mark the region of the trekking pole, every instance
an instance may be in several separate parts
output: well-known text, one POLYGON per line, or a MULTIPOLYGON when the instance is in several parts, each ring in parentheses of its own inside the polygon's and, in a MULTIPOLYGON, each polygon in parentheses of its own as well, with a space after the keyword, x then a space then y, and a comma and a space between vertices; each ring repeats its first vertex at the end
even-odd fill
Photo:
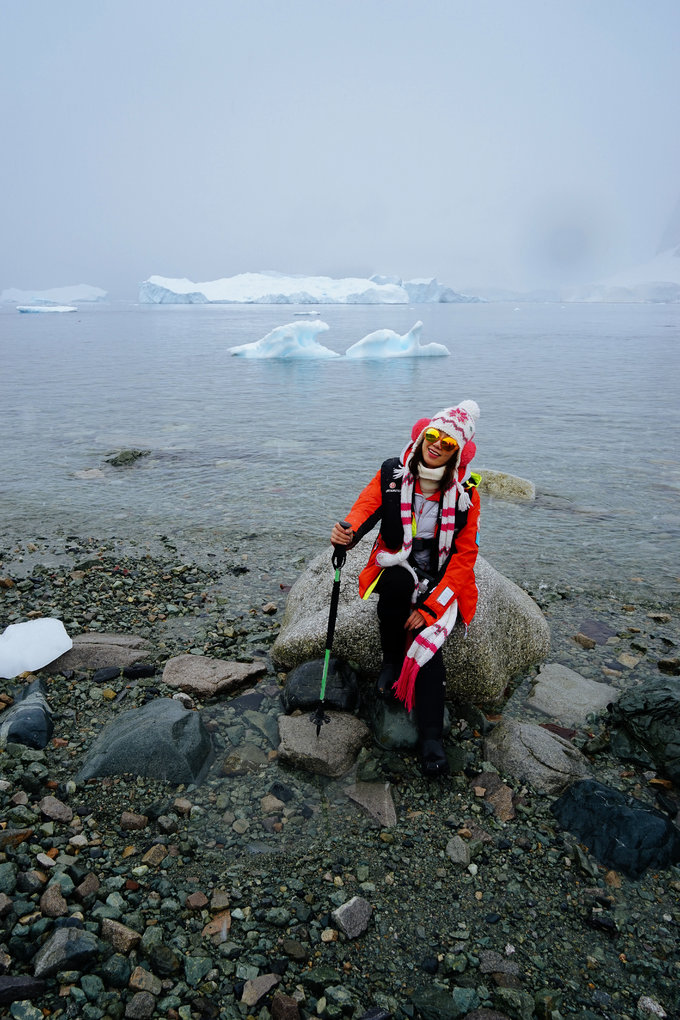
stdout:
MULTIPOLYGON (((325 648, 323 668, 321 682, 319 702, 315 711, 309 718, 316 726, 318 739, 322 724, 330 722, 330 718, 324 711, 324 703, 327 679, 339 599, 341 570, 346 560, 346 550, 345 546, 333 545, 332 562, 335 572, 332 590, 325 648)), ((341 527, 348 531, 352 526, 346 522, 339 522, 341 527)))

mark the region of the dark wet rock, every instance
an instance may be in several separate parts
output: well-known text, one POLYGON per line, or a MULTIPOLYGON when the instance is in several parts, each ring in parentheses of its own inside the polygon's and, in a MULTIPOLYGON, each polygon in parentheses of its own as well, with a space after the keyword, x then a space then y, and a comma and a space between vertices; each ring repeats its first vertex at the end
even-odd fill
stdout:
POLYGON ((121 667, 113 666, 96 670, 92 677, 93 683, 108 683, 119 678, 121 673, 121 667))
POLYGON ((549 663, 541 667, 529 698, 526 703, 528 707, 558 720, 567 727, 584 723, 589 715, 603 712, 608 705, 618 699, 619 692, 608 685, 588 679, 566 666, 555 663, 549 663))
POLYGON ((100 950, 99 940, 93 932, 73 927, 62 927, 55 930, 44 945, 39 949, 33 960, 34 976, 39 979, 51 977, 61 970, 76 969, 85 969, 97 956, 100 950))
POLYGON ((659 678, 627 690, 611 709, 612 745, 614 752, 625 757, 626 753, 641 752, 655 763, 656 767, 675 783, 680 786, 680 679, 670 678, 659 678))
POLYGON ((82 782, 92 777, 129 773, 134 775, 167 780, 174 783, 199 782, 210 765, 212 753, 211 740, 199 714, 186 710, 174 699, 156 699, 141 707, 121 714, 104 728, 88 752, 76 777, 76 782, 82 782))
MULTIPOLYGON (((315 659, 296 666, 287 676, 285 687, 281 695, 281 701, 285 712, 289 714, 298 709, 305 711, 313 709, 319 700, 324 663, 324 659, 315 659)), ((325 708, 350 713, 355 711, 359 703, 359 689, 356 672, 344 661, 331 656, 329 662, 324 701, 325 708)))
MULTIPOLYGON (((550 639, 548 626, 539 608, 526 593, 491 567, 482 557, 478 557, 475 573, 480 595, 477 611, 466 636, 464 627, 459 624, 445 644, 444 653, 449 695, 474 702, 490 701, 499 697, 510 679, 546 657, 550 639)), ((324 552, 312 561, 289 594, 281 630, 272 649, 272 656, 278 668, 288 669, 317 658, 323 653, 327 628, 329 588, 329 556, 324 552)), ((360 546, 348 552, 343 576, 333 650, 339 658, 357 663, 362 673, 377 673, 381 659, 375 599, 363 600, 359 597, 357 579, 369 550, 360 546)))
MULTIPOLYGON (((414 712, 407 712, 403 703, 393 697, 372 699, 365 713, 366 718, 376 742, 381 748, 388 750, 414 750, 419 745, 419 736, 414 712)), ((444 715, 443 732, 445 736, 451 732, 451 718, 448 706, 445 706, 444 715)))
POLYGON ((680 831, 660 812, 648 808, 639 801, 594 780, 585 780, 574 784, 553 804, 551 810, 562 827, 575 835, 588 846, 590 852, 605 866, 622 871, 633 879, 638 879, 648 867, 664 868, 680 861, 680 831))
POLYGON ((369 740, 369 730, 365 723, 353 716, 330 711, 327 715, 329 722, 322 725, 318 735, 316 726, 309 715, 291 716, 279 716, 279 733, 281 741, 278 752, 281 760, 310 772, 338 778, 346 774, 354 764, 359 751, 369 740))
MULTIPOLYGON (((442 988, 433 984, 416 989, 412 996, 412 1002, 422 1020, 457 1020, 465 1014, 466 1009, 461 1007, 454 999, 450 993, 442 988)), ((470 1006, 478 1004, 479 1000, 473 989, 469 989, 471 996, 475 1001, 471 1002, 470 1006)))
POLYGON ((337 971, 324 963, 308 971, 303 972, 301 976, 301 983, 312 990, 315 995, 321 995, 325 988, 334 984, 337 980, 337 971))
POLYGON ((278 992, 273 996, 270 1009, 272 1020, 300 1020, 299 1006, 296 1000, 290 996, 278 992))
POLYGON ((124 467, 132 465, 139 459, 150 455, 150 450, 127 449, 105 459, 106 463, 114 467, 124 467))
POLYGON ((152 663, 136 662, 123 668, 123 676, 127 679, 131 679, 135 680, 153 677, 156 673, 156 668, 152 663))
POLYGON ((507 1013, 502 1013, 494 1009, 482 1008, 474 1010, 466 1015, 464 1020, 511 1020, 507 1013))
POLYGON ((605 645, 609 639, 616 636, 616 631, 600 620, 592 619, 588 619, 580 623, 579 632, 593 641, 598 645, 605 645))
POLYGON ((45 982, 28 975, 13 976, 9 975, 0 975, 0 1005, 7 1005, 18 1001, 36 999, 43 995, 45 990, 45 982))
POLYGON ((557 794, 571 783, 588 775, 587 761, 579 751, 566 741, 538 726, 528 723, 522 723, 510 718, 504 718, 485 740, 485 755, 488 761, 501 770, 518 779, 530 783, 537 789, 557 794))
POLYGON ((38 749, 46 747, 53 733, 52 710, 47 700, 45 682, 41 679, 36 679, 14 693, 14 704, 0 715, 0 747, 9 742, 19 744, 38 749))
POLYGON ((266 765, 268 761, 267 753, 260 747, 251 743, 244 743, 230 752, 225 759, 221 767, 221 775, 226 776, 239 776, 259 772, 260 768, 266 765))
POLYGON ((97 669, 109 667, 121 668, 131 665, 139 659, 140 653, 145 654, 150 651, 149 642, 143 638, 135 635, 91 632, 77 635, 73 639, 73 647, 51 665, 51 670, 57 672, 75 669, 97 669))
POLYGON ((171 658, 167 663, 163 672, 163 682, 171 687, 198 698, 211 698, 226 694, 254 681, 266 671, 266 662, 259 660, 249 663, 231 661, 196 655, 181 655, 171 658))

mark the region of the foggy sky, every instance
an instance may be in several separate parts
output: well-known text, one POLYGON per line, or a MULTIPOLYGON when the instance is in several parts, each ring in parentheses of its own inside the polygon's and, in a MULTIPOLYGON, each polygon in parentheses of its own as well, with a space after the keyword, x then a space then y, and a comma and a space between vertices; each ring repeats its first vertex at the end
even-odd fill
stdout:
POLYGON ((0 23, 0 187, 1 205, 0 288, 45 288, 85 282, 135 300, 138 284, 152 274, 203 281, 266 268, 297 274, 431 276, 460 290, 485 285, 521 287, 592 280, 652 257, 667 226, 680 193, 680 3, 676 0, 276 0, 28 0, 19 4, 3 2, 0 23))

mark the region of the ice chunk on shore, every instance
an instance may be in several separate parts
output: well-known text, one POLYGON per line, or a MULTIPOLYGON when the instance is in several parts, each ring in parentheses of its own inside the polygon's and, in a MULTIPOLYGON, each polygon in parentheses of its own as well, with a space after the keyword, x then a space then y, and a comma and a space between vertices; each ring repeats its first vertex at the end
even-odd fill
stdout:
POLYGON ((267 273, 246 273, 209 282, 196 283, 187 279, 171 279, 153 275, 140 285, 139 300, 143 303, 202 303, 329 304, 396 304, 477 301, 481 299, 460 294, 434 279, 403 281, 396 277, 343 278, 292 276, 271 272, 267 273))
POLYGON ((0 303, 9 303, 34 306, 67 305, 105 301, 108 297, 107 292, 97 287, 82 284, 49 289, 41 291, 12 288, 4 290, 0 293, 0 303))
POLYGON ((42 618, 22 623, 9 625, 0 636, 0 677, 11 679, 24 672, 38 670, 52 662, 71 648, 73 643, 66 631, 62 622, 55 618, 42 618))
POLYGON ((230 348, 230 354, 247 358, 292 359, 324 359, 340 357, 337 353, 322 345, 316 340, 319 334, 328 330, 330 326, 319 320, 289 323, 277 327, 258 341, 230 348))
POLYGON ((419 341, 423 323, 419 320, 406 334, 401 335, 390 329, 383 329, 372 332, 346 350, 346 357, 352 359, 382 359, 426 356, 431 357, 447 356, 451 353, 445 346, 437 343, 432 343, 422 346, 419 341))

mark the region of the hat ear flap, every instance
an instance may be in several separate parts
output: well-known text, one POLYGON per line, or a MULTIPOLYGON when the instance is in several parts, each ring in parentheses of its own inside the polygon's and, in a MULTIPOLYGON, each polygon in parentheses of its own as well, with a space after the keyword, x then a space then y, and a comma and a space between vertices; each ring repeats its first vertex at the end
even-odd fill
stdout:
POLYGON ((473 459, 476 454, 476 445, 473 440, 469 440, 464 446, 461 453, 459 468, 466 467, 473 459))

